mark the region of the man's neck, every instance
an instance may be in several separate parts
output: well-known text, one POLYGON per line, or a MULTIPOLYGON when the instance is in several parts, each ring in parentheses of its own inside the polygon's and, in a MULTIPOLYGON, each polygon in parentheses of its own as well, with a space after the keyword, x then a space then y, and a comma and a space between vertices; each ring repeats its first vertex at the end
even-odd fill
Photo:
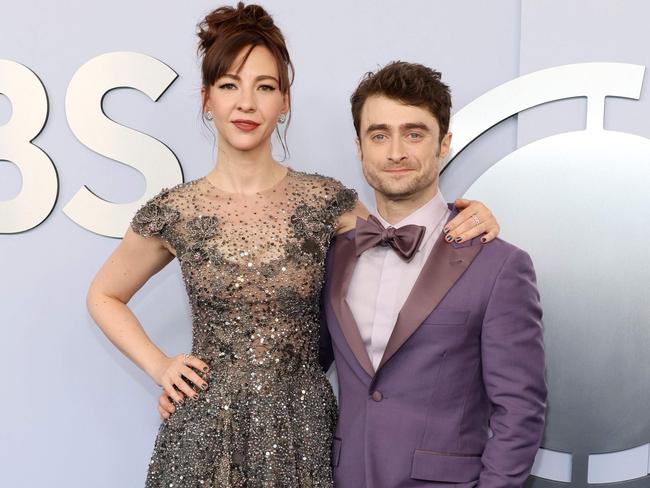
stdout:
POLYGON ((375 192, 377 211, 384 220, 392 225, 399 223, 413 213, 433 199, 439 191, 436 185, 420 193, 403 198, 391 198, 376 191, 375 192))

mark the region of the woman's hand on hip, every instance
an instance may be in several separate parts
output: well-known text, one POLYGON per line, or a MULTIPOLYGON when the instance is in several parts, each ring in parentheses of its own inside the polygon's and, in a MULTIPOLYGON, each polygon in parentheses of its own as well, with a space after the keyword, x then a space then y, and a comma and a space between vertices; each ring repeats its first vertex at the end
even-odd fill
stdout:
POLYGON ((206 363, 192 355, 179 354, 173 357, 166 357, 162 360, 157 373, 154 377, 154 381, 164 389, 164 394, 171 398, 172 400, 180 403, 186 397, 196 400, 198 396, 197 390, 193 388, 190 384, 201 390, 207 390, 207 382, 196 372, 209 373, 209 367, 206 363))
POLYGON ((170 398, 164 390, 162 392, 159 398, 157 407, 159 412, 160 417, 162 421, 169 419, 171 415, 175 412, 176 408, 170 398))

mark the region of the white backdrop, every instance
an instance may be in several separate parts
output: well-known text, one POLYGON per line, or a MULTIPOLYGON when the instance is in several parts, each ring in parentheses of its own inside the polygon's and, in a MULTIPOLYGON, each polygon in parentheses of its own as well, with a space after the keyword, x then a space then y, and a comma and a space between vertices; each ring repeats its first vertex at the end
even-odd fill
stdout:
MULTIPOLYGON (((155 137, 170 147, 180 161, 186 181, 205 175, 213 164, 212 139, 201 123, 199 97, 200 79, 196 51, 195 25, 217 2, 198 0, 191 2, 114 0, 110 2, 24 0, 3 2, 0 8, 0 57, 26 65, 38 75, 48 92, 49 114, 46 126, 34 142, 46 151, 56 166, 60 186, 57 202, 50 216, 32 231, 0 236, 0 361, 5 399, 0 405, 0 476, 2 486, 142 487, 159 420, 155 407, 159 389, 107 341, 86 313, 85 294, 91 278, 118 241, 94 234, 73 223, 61 210, 83 184, 105 200, 124 203, 141 197, 145 179, 135 170, 94 153, 77 141, 66 123, 64 100, 70 78, 85 61, 110 51, 135 51, 160 59, 180 75, 156 104, 132 88, 113 90, 104 98, 104 110, 111 119, 155 137)), ((564 2, 503 0, 499 2, 414 0, 409 2, 365 0, 359 1, 332 0, 328 2, 269 0, 263 2, 285 33, 297 72, 293 92, 293 114, 288 137, 291 167, 331 175, 358 189, 363 200, 372 206, 372 200, 355 157, 354 134, 347 100, 363 73, 396 59, 420 62, 439 69, 452 88, 455 111, 492 88, 531 70, 567 62, 563 49, 545 49, 552 21, 545 22, 542 36, 536 14, 553 19, 564 2)), ((130 302, 151 338, 169 355, 188 350, 190 343, 190 317, 178 267, 175 261, 151 280, 130 302)), ((546 125, 531 123, 518 136, 516 116, 500 124, 465 150, 446 173, 442 186, 447 200, 461 195, 486 168, 518 147, 518 143, 546 135, 554 117, 537 108, 527 116, 547 121, 546 125)), ((628 2, 615 12, 624 22, 608 24, 611 45, 600 60, 598 52, 578 50, 571 61, 621 61, 649 64, 643 42, 613 43, 618 31, 625 32, 625 22, 650 11, 642 1, 628 2)), ((601 32, 588 30, 589 20, 602 21, 604 2, 580 2, 581 10, 563 33, 566 45, 587 45, 601 32)), ((21 176, 16 166, 4 160, 0 146, 0 200, 12 199, 21 189, 21 176)), ((617 115, 631 132, 649 131, 644 119, 649 112, 642 96, 641 106, 617 106, 617 115)), ((11 103, 0 94, 0 125, 10 119, 11 103)))

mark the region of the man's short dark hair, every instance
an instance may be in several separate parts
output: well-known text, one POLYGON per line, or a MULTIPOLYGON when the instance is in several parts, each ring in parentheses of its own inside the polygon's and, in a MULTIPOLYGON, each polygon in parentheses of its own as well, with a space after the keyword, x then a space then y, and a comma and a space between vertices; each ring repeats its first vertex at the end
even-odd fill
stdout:
POLYGON ((354 126, 358 137, 360 137, 360 119, 362 108, 369 96, 384 96, 388 98, 398 100, 403 104, 426 108, 436 119, 439 125, 441 140, 448 131, 449 127, 451 104, 451 96, 449 87, 441 81, 441 73, 425 66, 420 64, 394 61, 375 72, 367 72, 350 99, 354 126))

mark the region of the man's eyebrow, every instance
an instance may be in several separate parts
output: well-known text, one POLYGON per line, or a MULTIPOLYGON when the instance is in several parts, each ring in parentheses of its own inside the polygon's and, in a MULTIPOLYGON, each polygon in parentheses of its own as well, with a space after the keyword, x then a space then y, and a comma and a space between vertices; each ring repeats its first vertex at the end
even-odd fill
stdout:
POLYGON ((419 122, 415 122, 417 123, 407 123, 400 126, 401 129, 404 130, 419 129, 428 132, 432 131, 431 130, 425 123, 419 122))
MULTIPOLYGON (((274 81, 279 84, 279 81, 274 76, 268 75, 260 75, 255 78, 255 81, 260 81, 268 79, 270 79, 274 81)), ((240 75, 227 73, 221 76, 224 78, 229 78, 238 81, 242 80, 241 79, 240 75)))
MULTIPOLYGON (((417 129, 428 132, 432 132, 429 126, 422 122, 414 122, 412 123, 406 123, 399 126, 401 131, 417 129)), ((384 123, 378 123, 369 125, 365 132, 384 131, 389 130, 389 125, 384 123)))
POLYGON ((366 132, 371 132, 381 130, 388 130, 388 126, 389 125, 381 123, 383 124, 370 124, 366 130, 366 132))

